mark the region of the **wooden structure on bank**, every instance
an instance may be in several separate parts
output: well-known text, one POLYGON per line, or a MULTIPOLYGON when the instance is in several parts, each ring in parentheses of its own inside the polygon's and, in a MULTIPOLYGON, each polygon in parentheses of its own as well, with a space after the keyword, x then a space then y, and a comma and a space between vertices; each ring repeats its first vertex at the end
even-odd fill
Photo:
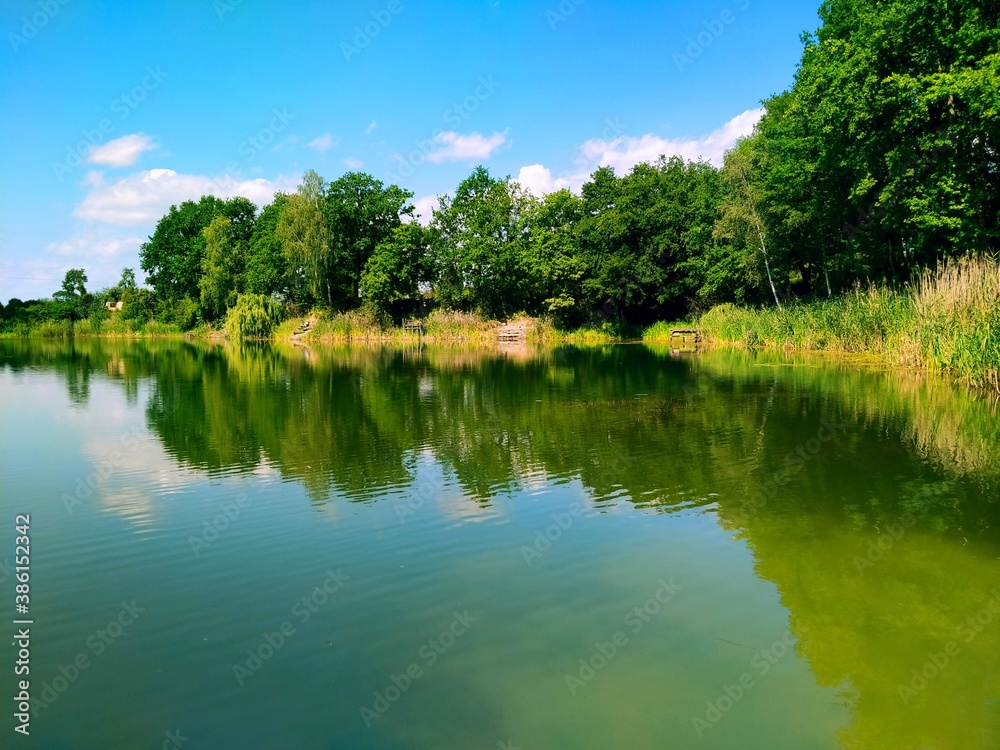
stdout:
POLYGON ((526 341, 526 329, 524 325, 512 324, 507 324, 499 328, 497 332, 498 341, 503 342, 522 342, 526 341))
POLYGON ((677 329, 672 329, 670 332, 670 339, 679 338, 692 338, 696 344, 700 340, 700 332, 696 329, 677 329))
POLYGON ((415 333, 422 336, 424 332, 422 321, 414 318, 415 319, 402 319, 402 328, 405 333, 415 333))

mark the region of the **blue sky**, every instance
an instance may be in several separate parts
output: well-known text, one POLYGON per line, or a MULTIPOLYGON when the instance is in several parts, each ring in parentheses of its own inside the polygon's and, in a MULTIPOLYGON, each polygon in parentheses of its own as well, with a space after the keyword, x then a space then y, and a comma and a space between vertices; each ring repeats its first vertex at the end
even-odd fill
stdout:
POLYGON ((817 27, 818 0, 714 0, 710 2, 569 0, 469 0, 451 3, 410 0, 275 3, 262 0, 177 0, 173 2, 87 2, 83 0, 5 0, 0 7, 0 98, 0 299, 49 297, 69 267, 85 267, 92 290, 114 283, 124 266, 138 267, 138 249, 169 205, 207 193, 246 195, 262 206, 276 189, 292 189, 310 167, 329 180, 355 168, 411 190, 422 214, 481 162, 496 175, 511 175, 538 193, 564 186, 575 188, 602 163, 623 171, 663 153, 718 160, 735 138, 753 128, 761 100, 789 86, 801 51, 800 33, 817 27))

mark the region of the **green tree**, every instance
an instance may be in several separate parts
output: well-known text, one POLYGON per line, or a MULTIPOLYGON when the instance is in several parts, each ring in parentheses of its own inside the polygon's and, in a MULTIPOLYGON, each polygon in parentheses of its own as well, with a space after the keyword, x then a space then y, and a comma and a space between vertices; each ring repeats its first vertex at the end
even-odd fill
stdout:
POLYGON ((528 238, 527 211, 534 199, 518 185, 506 179, 493 179, 486 168, 480 166, 458 186, 454 197, 443 197, 432 221, 435 270, 434 288, 440 303, 446 307, 463 310, 476 309, 488 317, 503 318, 524 308, 529 282, 529 271, 526 260, 528 238))
POLYGON ((86 290, 85 285, 88 280, 84 269, 73 268, 66 271, 61 288, 52 295, 57 305, 58 316, 68 319, 72 322, 84 317, 85 307, 89 296, 86 290))
POLYGON ((209 319, 220 319, 244 289, 244 270, 247 252, 246 242, 238 238, 233 222, 225 216, 221 215, 215 217, 204 231, 206 245, 201 277, 199 283, 201 305, 209 319))
POLYGON ((319 303, 331 307, 334 303, 334 289, 331 283, 333 265, 328 224, 321 206, 325 193, 324 182, 316 172, 310 170, 305 176, 296 193, 288 197, 287 203, 278 220, 275 236, 280 241, 284 258, 288 269, 289 287, 293 300, 308 304, 319 303))
POLYGON ((792 267, 805 277, 805 291, 829 294, 828 272, 848 283, 857 278, 908 280, 914 267, 929 265, 944 257, 997 248, 1000 235, 1000 181, 997 176, 1000 137, 1000 5, 969 0, 829 0, 820 7, 821 29, 804 38, 805 46, 792 89, 766 102, 767 113, 758 127, 770 194, 766 200, 775 254, 785 253, 792 267))
POLYGON ((280 303, 268 296, 257 294, 239 294, 225 317, 225 326, 229 335, 236 339, 265 338, 271 335, 272 329, 282 321, 282 311, 280 303))
POLYGON ((368 260, 361 277, 361 292, 363 300, 381 314, 396 317, 411 314, 420 295, 420 284, 429 280, 430 272, 429 235, 419 223, 411 222, 396 227, 391 236, 379 243, 368 260))
POLYGON ((251 234, 256 210, 253 203, 242 197, 225 200, 212 196, 203 196, 198 202, 186 201, 178 206, 172 206, 167 214, 158 223, 153 235, 140 248, 141 267, 147 274, 147 281, 162 296, 173 299, 187 297, 197 300, 200 296, 199 282, 202 273, 206 247, 204 231, 217 215, 227 216, 233 224, 235 235, 241 239, 251 234))
POLYGON ((580 252, 577 228, 583 214, 583 201, 568 190, 561 190, 550 194, 530 206, 528 219, 529 235, 527 262, 531 270, 531 291, 529 307, 551 315, 564 325, 580 323, 587 317, 586 300, 582 282, 587 275, 588 267, 580 252))
POLYGON ((583 213, 579 223, 579 237, 581 252, 590 272, 583 284, 587 297, 600 305, 605 314, 641 323, 682 314, 699 286, 697 279, 698 261, 711 247, 719 184, 717 171, 710 164, 686 162, 678 157, 661 158, 654 164, 638 164, 628 175, 618 178, 610 167, 599 169, 583 187, 583 213))
POLYGON ((715 231, 717 236, 735 241, 743 248, 745 255, 741 266, 745 268, 755 264, 749 258, 756 257, 763 266, 768 286, 776 306, 781 307, 772 272, 772 260, 768 246, 768 234, 762 209, 761 184, 755 177, 755 169, 757 161, 756 140, 751 137, 742 140, 726 154, 723 175, 727 190, 720 208, 720 217, 715 231))
POLYGON ((366 173, 351 172, 332 182, 325 189, 322 205, 329 226, 333 276, 330 283, 343 307, 352 307, 358 304, 363 270, 379 244, 390 238, 401 223, 403 216, 412 216, 413 208, 409 203, 414 194, 394 185, 387 186, 366 173))
POLYGON ((287 292, 288 274, 286 259, 282 252, 282 245, 277 233, 278 225, 282 214, 289 201, 289 195, 280 192, 275 194, 273 201, 263 208, 255 224, 253 234, 250 241, 249 252, 246 263, 246 292, 269 295, 287 292))
POLYGON ((137 287, 135 273, 132 268, 127 267, 123 269, 121 278, 118 284, 118 287, 123 290, 134 289, 137 287))

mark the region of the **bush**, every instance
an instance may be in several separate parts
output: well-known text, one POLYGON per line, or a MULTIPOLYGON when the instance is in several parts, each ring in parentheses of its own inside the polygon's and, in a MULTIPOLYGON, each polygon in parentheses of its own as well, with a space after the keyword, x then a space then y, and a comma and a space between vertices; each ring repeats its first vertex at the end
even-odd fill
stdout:
POLYGON ((225 328, 229 336, 238 339, 267 338, 282 319, 282 307, 280 303, 271 297, 260 294, 241 294, 232 308, 227 312, 225 320, 225 328))

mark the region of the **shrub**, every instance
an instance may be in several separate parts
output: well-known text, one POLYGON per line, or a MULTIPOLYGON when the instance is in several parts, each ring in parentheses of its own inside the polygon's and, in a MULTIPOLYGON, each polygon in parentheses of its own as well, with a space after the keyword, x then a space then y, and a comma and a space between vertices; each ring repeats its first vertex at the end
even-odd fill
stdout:
POLYGON ((234 306, 227 313, 225 320, 225 328, 229 336, 238 339, 265 338, 269 337, 274 329, 282 321, 282 308, 279 302, 268 296, 260 294, 240 294, 234 306))

